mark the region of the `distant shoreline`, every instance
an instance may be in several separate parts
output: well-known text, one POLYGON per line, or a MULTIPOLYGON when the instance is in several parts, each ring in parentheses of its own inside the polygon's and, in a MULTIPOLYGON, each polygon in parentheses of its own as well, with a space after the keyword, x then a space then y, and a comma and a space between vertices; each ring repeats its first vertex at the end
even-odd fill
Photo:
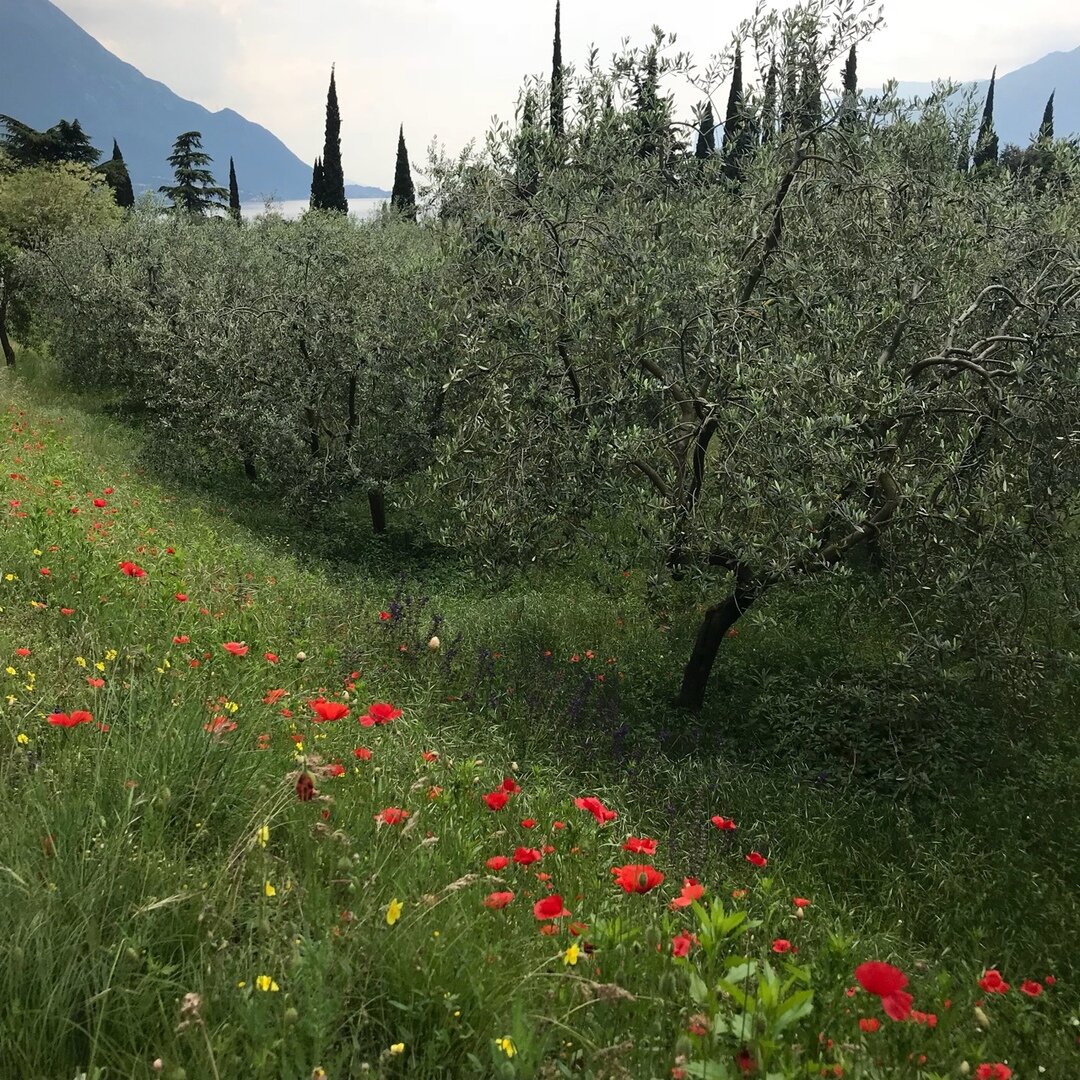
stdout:
MULTIPOLYGON (((349 198, 350 216, 365 218, 373 216, 388 200, 384 198, 349 198)), ((270 209, 289 220, 293 220, 310 207, 307 199, 300 200, 273 200, 270 204, 270 209)), ((251 220, 264 214, 267 208, 266 202, 242 202, 241 211, 243 219, 251 220)))

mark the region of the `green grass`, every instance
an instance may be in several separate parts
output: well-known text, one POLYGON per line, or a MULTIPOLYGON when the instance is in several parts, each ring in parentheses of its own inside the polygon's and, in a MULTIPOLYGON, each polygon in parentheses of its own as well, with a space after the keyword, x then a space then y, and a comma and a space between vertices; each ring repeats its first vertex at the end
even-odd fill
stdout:
POLYGON ((842 1067, 847 1077, 955 1076, 961 1063, 1008 1061, 1019 1078, 1076 1076, 1077 938, 1076 743, 1024 744, 1003 765, 999 739, 964 772, 937 770, 925 786, 867 786, 859 769, 832 763, 819 778, 830 699, 823 689, 805 719, 775 679, 869 670, 880 645, 844 631, 847 615, 813 592, 764 606, 729 645, 702 747, 675 755, 663 731, 681 723, 663 704, 668 675, 685 651, 688 628, 659 609, 639 569, 580 564, 494 592, 433 551, 368 540, 343 544, 344 519, 320 536, 268 517, 266 500, 221 500, 139 472, 139 436, 40 378, 31 387, 5 375, 4 505, 0 509, 0 776, 10 807, 0 846, 0 1078, 156 1076, 229 1077, 469 1076, 588 1077, 738 1076, 742 1048, 777 1078, 842 1067), (937 1027, 887 1021, 870 995, 846 996, 856 963, 890 958, 910 975, 916 1008, 938 1015, 937 1027), (611 866, 652 861, 667 880, 649 894, 624 896, 612 883, 611 866), (531 905, 553 887, 573 913, 554 936, 539 935, 531 905), (556 847, 535 867, 488 871, 487 857, 549 842, 556 847), (348 719, 315 726, 308 702, 321 692, 339 701, 350 683, 348 719), (316 777, 317 799, 297 800, 296 772, 338 760, 345 775, 316 777), (688 874, 706 885, 705 904, 676 913, 667 906, 688 874), (403 712, 392 724, 364 729, 355 720, 374 701, 393 701, 403 712), (597 793, 620 817, 602 828, 572 799, 597 793), (523 788, 493 814, 479 799, 509 775, 523 788), (1014 987, 1002 997, 981 992, 975 980, 997 966, 1014 987), (628 833, 658 840, 653 859, 620 850, 628 833), (90 709, 95 722, 64 730, 48 714, 90 709), (375 827, 374 814, 391 805, 411 811, 406 825, 375 827), (742 965, 735 997, 716 993, 729 959, 742 965), (685 929, 699 938, 687 960, 670 956, 672 938, 685 929), (503 888, 518 894, 505 911, 485 910, 483 896, 503 888), (1016 987, 1052 973, 1059 981, 1032 1000, 1016 987), (736 818, 735 834, 714 830, 713 813, 736 818), (565 964, 566 950, 587 940, 596 950, 565 964), (857 1017, 883 1017, 881 1031, 862 1033, 857 1017), (129 558, 148 572, 132 579, 118 569, 129 558), (769 857, 763 872, 743 859, 753 849, 769 857), (799 953, 773 954, 775 938, 790 939, 799 953), (230 640, 251 645, 244 658, 223 651, 230 640), (989 1029, 975 1023, 974 1002, 983 999, 989 1029), (386 924, 392 900, 404 902, 400 921, 386 924), (769 971, 787 988, 772 1002, 769 971), (797 919, 792 895, 813 900, 797 919))

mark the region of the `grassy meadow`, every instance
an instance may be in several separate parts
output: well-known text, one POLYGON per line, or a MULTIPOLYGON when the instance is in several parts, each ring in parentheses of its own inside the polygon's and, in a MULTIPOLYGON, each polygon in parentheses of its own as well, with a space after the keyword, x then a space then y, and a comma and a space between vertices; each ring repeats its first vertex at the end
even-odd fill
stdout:
POLYGON ((1060 1078, 1079 1076, 1076 673, 1060 672, 1052 695, 1022 713, 968 687, 915 701, 900 722, 846 690, 885 663, 890 628, 810 585, 751 611, 725 648, 709 711, 692 731, 666 704, 695 626, 649 587, 649 571, 586 551, 570 565, 493 587, 473 579, 451 552, 368 535, 358 519, 283 520, 270 494, 242 497, 192 489, 141 464, 140 438, 92 399, 64 395, 24 353, 20 380, 5 372, 0 509, 0 775, 9 808, 0 843, 0 1079, 411 1077, 777 1078, 794 1076, 1060 1078), (952 710, 985 734, 966 750, 949 724, 952 710))

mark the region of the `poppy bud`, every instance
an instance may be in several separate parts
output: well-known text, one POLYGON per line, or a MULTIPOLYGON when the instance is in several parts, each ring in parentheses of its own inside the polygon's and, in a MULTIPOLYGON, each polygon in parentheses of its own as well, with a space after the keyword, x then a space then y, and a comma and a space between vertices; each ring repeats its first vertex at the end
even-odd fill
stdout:
POLYGON ((802 919, 806 916, 803 908, 800 907, 795 909, 795 917, 798 919, 802 919))
POLYGON ((295 1024, 298 1020, 299 1016, 297 1009, 294 1007, 288 1007, 283 1014, 283 1020, 285 1024, 290 1026, 295 1024))
POLYGON ((296 655, 296 661, 302 662, 307 660, 307 656, 305 652, 299 651, 296 655))
POLYGON ((986 1030, 990 1027, 990 1022, 988 1016, 979 1006, 975 1006, 974 1011, 976 1023, 981 1029, 986 1030))
POLYGON ((438 650, 441 644, 440 639, 436 636, 432 636, 428 643, 428 649, 434 652, 438 650))
POLYGON ((970 1074, 971 1070, 970 1064, 965 1060, 959 1065, 959 1071, 960 1075, 964 1076, 968 1076, 970 1074))

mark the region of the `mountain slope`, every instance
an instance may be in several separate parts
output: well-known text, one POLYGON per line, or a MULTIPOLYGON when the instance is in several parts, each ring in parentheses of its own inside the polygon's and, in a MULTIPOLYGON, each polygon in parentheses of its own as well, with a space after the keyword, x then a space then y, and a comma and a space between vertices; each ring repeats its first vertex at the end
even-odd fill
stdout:
MULTIPOLYGON (((1054 52, 1012 72, 999 76, 996 83, 994 115, 995 127, 1002 147, 1009 143, 1025 146, 1038 129, 1046 102, 1051 92, 1055 92, 1055 131, 1058 138, 1080 133, 1080 47, 1067 52, 1054 52)), ((901 82, 898 87, 902 96, 924 96, 931 91, 931 83, 901 82)), ((989 78, 972 84, 965 82, 964 87, 975 85, 975 100, 981 110, 989 83, 989 78)))
MULTIPOLYGON (((117 58, 48 0, 0 0, 0 111, 42 130, 61 118, 78 120, 107 158, 114 138, 119 142, 136 189, 155 188, 172 180, 166 160, 177 133, 199 129, 219 183, 227 181, 229 156, 235 158, 242 196, 247 200, 307 198, 312 169, 265 128, 228 109, 212 112, 173 93, 170 89, 117 58)), ((379 189, 365 189, 374 197, 388 195, 379 189)))

